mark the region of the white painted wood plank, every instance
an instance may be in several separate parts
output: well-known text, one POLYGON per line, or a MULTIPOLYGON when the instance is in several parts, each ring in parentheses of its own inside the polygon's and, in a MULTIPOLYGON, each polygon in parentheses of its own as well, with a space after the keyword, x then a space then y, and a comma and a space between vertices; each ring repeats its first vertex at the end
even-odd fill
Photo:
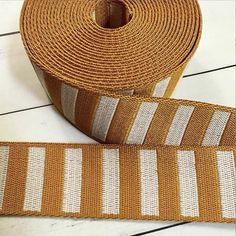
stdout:
POLYGON ((170 222, 160 222, 148 221, 144 222, 140 221, 124 220, 97 220, 91 219, 81 220, 77 219, 49 218, 23 217, 8 217, 2 217, 0 221, 0 229, 1 235, 13 236, 17 235, 40 236, 44 235, 51 236, 76 236, 80 235, 87 236, 127 236, 135 234, 140 232, 147 231, 154 228, 162 227, 166 225, 170 224, 170 222))
POLYGON ((7 112, 26 108, 31 107, 43 105, 50 103, 50 102, 45 93, 26 54, 19 34, 1 37, 0 38, 0 94, 1 98, 0 101, 0 114, 7 112))
POLYGON ((209 73, 198 75, 191 77, 182 78, 179 82, 172 96, 174 98, 179 98, 192 100, 199 101, 228 106, 235 107, 236 103, 235 98, 235 89, 236 85, 235 76, 235 71, 236 67, 226 69, 217 71, 209 73))
POLYGON ((188 67, 184 74, 190 74, 230 65, 235 64, 235 29, 236 25, 235 18, 235 0, 199 0, 203 18, 203 26, 202 37, 198 48, 194 56, 190 62, 188 67))
POLYGON ((198 235, 207 236, 235 236, 235 231, 236 229, 234 224, 225 224, 205 223, 189 223, 191 224, 187 224, 176 227, 171 228, 161 231, 149 234, 147 235, 150 236, 190 236, 188 235, 195 236, 200 236, 198 235))
POLYGON ((23 2, 23 0, 0 0, 0 15, 1 19, 0 30, 0 34, 8 33, 11 32, 15 31, 19 31, 19 20, 20 12, 23 2))

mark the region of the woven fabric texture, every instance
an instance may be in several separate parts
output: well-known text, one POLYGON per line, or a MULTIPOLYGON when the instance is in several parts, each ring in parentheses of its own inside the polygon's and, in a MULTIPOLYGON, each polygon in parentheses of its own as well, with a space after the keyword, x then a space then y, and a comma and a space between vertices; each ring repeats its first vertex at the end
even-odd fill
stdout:
POLYGON ((0 143, 0 215, 38 215, 51 216, 167 220, 230 222, 236 222, 236 173, 235 169, 236 151, 236 110, 232 108, 193 101, 169 99, 187 64, 193 55, 199 43, 202 27, 200 10, 196 0, 63 0, 25 0, 21 15, 21 35, 28 55, 45 90, 57 108, 69 122, 86 134, 103 144, 94 145, 38 143, 16 143, 4 142, 0 143))

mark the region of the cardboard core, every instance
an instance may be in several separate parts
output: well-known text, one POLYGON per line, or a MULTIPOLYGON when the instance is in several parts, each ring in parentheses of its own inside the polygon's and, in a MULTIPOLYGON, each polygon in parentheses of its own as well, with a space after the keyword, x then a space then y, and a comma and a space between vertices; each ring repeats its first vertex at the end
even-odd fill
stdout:
POLYGON ((97 24, 104 28, 112 28, 112 29, 124 26, 125 25, 129 22, 131 18, 131 14, 130 14, 128 9, 124 2, 120 0, 101 0, 96 4, 95 11, 95 20, 97 24))

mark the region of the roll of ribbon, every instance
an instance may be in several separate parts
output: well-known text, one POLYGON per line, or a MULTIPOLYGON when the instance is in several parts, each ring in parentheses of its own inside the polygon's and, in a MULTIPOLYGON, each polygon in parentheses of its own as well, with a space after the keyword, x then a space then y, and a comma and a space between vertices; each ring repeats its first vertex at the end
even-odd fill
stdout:
POLYGON ((169 98, 184 69, 197 47, 201 33, 201 14, 196 0, 104 0, 97 1, 86 0, 25 0, 21 16, 21 34, 28 55, 47 93, 59 111, 75 126, 89 136, 104 144, 92 145, 70 144, 22 143, 0 142, 0 214, 63 216, 80 217, 142 219, 229 222, 236 222, 236 191, 235 174, 236 142, 236 109, 203 103, 169 98))

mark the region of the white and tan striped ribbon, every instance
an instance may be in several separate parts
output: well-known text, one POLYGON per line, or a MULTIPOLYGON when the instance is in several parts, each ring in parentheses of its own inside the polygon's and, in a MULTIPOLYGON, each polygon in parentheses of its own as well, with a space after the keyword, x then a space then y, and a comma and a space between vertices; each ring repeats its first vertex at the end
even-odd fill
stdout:
MULTIPOLYGON (((0 143, 0 214, 35 215, 112 218, 175 220, 227 222, 235 222, 235 129, 235 109, 188 101, 163 98, 170 97, 187 64, 195 51, 199 42, 202 28, 200 9, 196 0, 180 1, 173 5, 166 2, 160 5, 153 1, 123 1, 125 19, 132 7, 132 14, 142 17, 145 13, 143 24, 147 25, 156 19, 155 13, 160 12, 160 19, 175 19, 176 27, 169 21, 169 27, 164 36, 170 44, 181 38, 181 44, 176 45, 176 49, 158 47, 162 41, 151 39, 161 29, 151 26, 146 32, 150 40, 140 41, 140 32, 133 27, 138 24, 128 24, 133 30, 126 27, 108 31, 110 35, 118 40, 112 40, 106 36, 107 29, 94 34, 98 30, 93 21, 109 19, 98 15, 118 2, 113 0, 111 5, 106 5, 107 1, 99 2, 98 7, 94 1, 68 1, 68 7, 77 6, 84 10, 76 12, 81 16, 91 18, 91 8, 94 12, 93 19, 79 22, 77 33, 85 35, 78 40, 70 36, 70 44, 75 47, 65 47, 61 29, 67 29, 48 21, 55 14, 62 22, 73 23, 67 19, 72 14, 58 14, 63 6, 54 1, 46 1, 42 4, 35 0, 26 0, 22 9, 21 24, 21 34, 26 49, 43 86, 60 112, 76 127, 88 135, 102 142, 116 143, 116 145, 92 145, 68 144, 0 143), (33 13, 40 19, 37 27, 31 22, 33 13), (58 32, 59 40, 50 34, 58 32), (163 6, 170 7, 171 12, 165 11, 163 6), (142 53, 148 50, 155 52, 150 54, 142 53), (121 35, 129 36, 124 42, 121 35), (143 10, 146 6, 149 11, 148 15, 143 10), (188 146, 183 146, 189 138, 188 146), (55 12, 50 10, 53 5, 55 12), (43 31, 45 37, 41 37, 43 31)), ((138 16, 131 19, 137 20, 138 16)))
MULTIPOLYGON (((197 179, 204 177, 200 171, 199 174, 196 165, 199 162, 198 157, 199 150, 196 148, 190 149, 180 149, 171 147, 167 148, 160 147, 156 149, 143 149, 142 146, 136 145, 136 147, 131 147, 131 151, 140 150, 136 154, 139 160, 138 177, 139 175, 140 196, 133 196, 139 198, 140 210, 140 219, 148 217, 152 217, 152 219, 162 219, 163 206, 160 200, 164 188, 168 191, 169 185, 159 185, 159 175, 160 169, 158 162, 163 160, 159 159, 159 154, 165 150, 169 156, 169 162, 177 170, 178 178, 176 183, 179 187, 179 198, 172 198, 180 207, 179 212, 176 212, 176 219, 187 220, 209 220, 206 215, 202 215, 201 206, 199 202, 197 179)), ((42 144, 35 146, 33 144, 17 143, 4 144, 6 145, 0 145, 0 166, 1 170, 0 181, 0 198, 1 202, 0 214, 4 212, 3 205, 6 200, 4 190, 11 189, 11 182, 8 175, 8 160, 14 158, 15 165, 20 164, 21 159, 18 160, 11 156, 9 149, 13 154, 15 145, 24 147, 27 146, 27 156, 21 156, 27 160, 26 173, 20 173, 26 176, 25 180, 25 184, 17 186, 18 190, 24 192, 24 202, 21 210, 16 214, 32 211, 44 214, 48 211, 53 214, 43 203, 43 199, 45 195, 50 193, 43 192, 43 186, 45 182, 50 180, 45 177, 44 171, 47 160, 49 154, 49 150, 53 151, 54 145, 42 144), (8 186, 6 186, 6 179, 8 179, 8 186)), ((101 179, 99 179, 93 184, 102 186, 102 194, 97 193, 97 203, 93 206, 87 207, 99 207, 100 214, 96 217, 107 215, 119 218, 122 215, 130 213, 121 212, 121 207, 123 195, 120 179, 122 174, 120 171, 120 150, 123 154, 127 147, 125 146, 106 145, 102 146, 97 145, 96 148, 101 152, 101 166, 93 170, 96 172, 101 172, 101 179)), ((83 197, 82 182, 83 171, 86 171, 83 166, 83 159, 88 158, 93 162, 93 155, 84 157, 83 152, 89 149, 91 145, 69 145, 64 145, 63 152, 64 168, 60 174, 63 178, 62 192, 58 194, 57 198, 62 198, 60 209, 61 214, 73 214, 73 216, 83 216, 81 209, 81 205, 86 204, 82 201, 83 197)), ((215 155, 210 158, 216 158, 219 177, 219 183, 217 183, 220 194, 219 200, 221 211, 216 221, 221 221, 230 222, 236 220, 236 185, 235 180, 236 176, 235 169, 235 149, 229 148, 226 150, 219 147, 214 149, 215 155)), ((207 165, 211 166, 215 163, 209 159, 207 165)), ((203 150, 208 155, 209 148, 200 150, 201 154, 203 150)), ((207 181, 211 181, 210 175, 207 181)))

